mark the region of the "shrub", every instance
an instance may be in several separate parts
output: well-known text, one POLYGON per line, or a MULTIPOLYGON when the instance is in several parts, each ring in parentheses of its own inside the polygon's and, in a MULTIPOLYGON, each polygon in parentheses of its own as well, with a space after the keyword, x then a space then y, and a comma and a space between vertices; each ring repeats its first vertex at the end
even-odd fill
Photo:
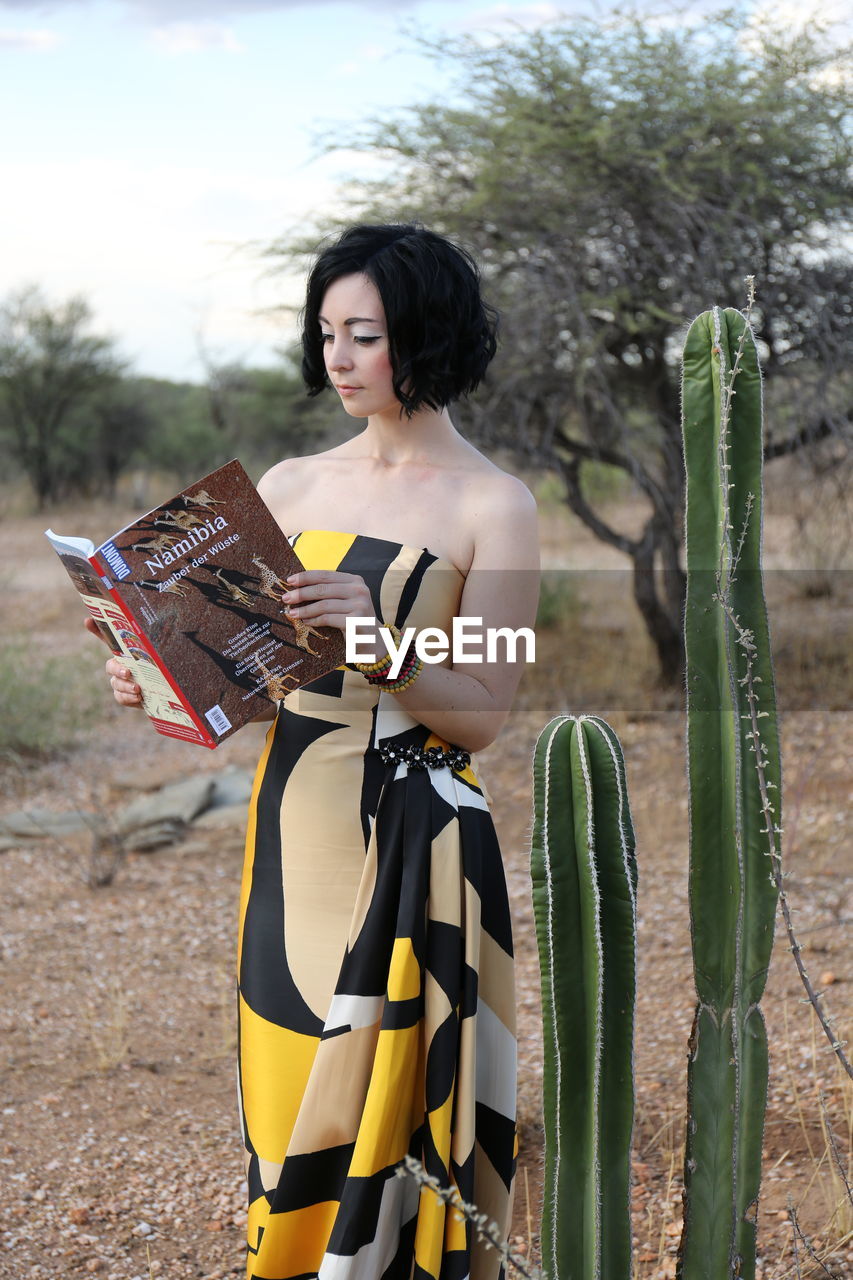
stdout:
POLYGON ((32 644, 18 637, 0 643, 0 756, 39 758, 60 754, 76 745, 97 707, 102 704, 102 691, 95 681, 94 673, 82 672, 77 661, 69 656, 34 659, 32 644))

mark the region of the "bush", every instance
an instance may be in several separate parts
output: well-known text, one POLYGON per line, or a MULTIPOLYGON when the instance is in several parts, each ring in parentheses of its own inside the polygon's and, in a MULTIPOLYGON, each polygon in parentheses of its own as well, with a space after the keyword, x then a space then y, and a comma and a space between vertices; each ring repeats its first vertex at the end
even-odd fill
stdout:
POLYGON ((40 662, 34 661, 32 645, 21 637, 0 643, 0 756, 39 758, 62 754, 75 746, 102 700, 102 691, 93 674, 81 673, 79 663, 70 657, 56 657, 40 662))
POLYGON ((563 629, 577 621, 581 611, 581 606, 572 577, 571 571, 564 569, 545 570, 542 573, 540 583, 540 595, 535 625, 537 629, 563 629))

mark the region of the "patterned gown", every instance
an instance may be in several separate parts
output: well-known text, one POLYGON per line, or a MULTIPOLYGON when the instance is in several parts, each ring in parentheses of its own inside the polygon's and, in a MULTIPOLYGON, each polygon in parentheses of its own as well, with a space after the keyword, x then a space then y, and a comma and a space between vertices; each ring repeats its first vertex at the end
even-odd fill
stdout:
MULTIPOLYGON (((386 761, 392 747, 449 747, 405 713, 392 693, 381 694, 360 675, 342 667, 285 698, 267 737, 251 800, 240 908, 238 1092, 249 1189, 248 1276, 256 1280, 467 1280, 497 1280, 499 1262, 455 1212, 395 1169, 407 1152, 503 1228, 507 1221, 515 1162, 516 1041, 510 916, 501 857, 484 792, 471 766, 425 768, 386 761)), ((360 573, 371 591, 377 617, 399 625, 440 626, 449 634, 465 580, 458 568, 425 550, 366 536, 309 530, 292 538, 305 568, 360 573)))

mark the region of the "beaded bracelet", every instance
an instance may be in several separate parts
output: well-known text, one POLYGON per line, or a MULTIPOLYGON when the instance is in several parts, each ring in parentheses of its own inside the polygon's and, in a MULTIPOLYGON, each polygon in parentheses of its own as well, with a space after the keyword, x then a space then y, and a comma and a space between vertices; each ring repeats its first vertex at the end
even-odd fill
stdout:
MULTIPOLYGON (((393 659, 390 653, 386 653, 381 659, 369 664, 357 663, 349 664, 354 669, 358 671, 367 678, 380 678, 391 667, 393 659)), ((382 626, 389 631, 394 641, 394 645, 399 649, 402 638, 401 633, 397 627, 392 624, 383 623, 382 626)))
POLYGON ((408 653, 396 678, 387 678, 384 673, 368 675, 364 676, 369 683, 387 692, 399 692, 411 685, 423 669, 423 662, 412 647, 408 653))
MULTIPOLYGON (((387 653, 382 659, 370 664, 353 663, 348 665, 360 672, 370 684, 377 686, 385 692, 400 692, 409 687, 422 671, 424 664, 412 646, 408 651, 396 678, 390 679, 386 676, 393 662, 391 654, 387 653)), ((402 640, 401 632, 395 625, 382 623, 393 637, 395 647, 399 650, 402 640)))
POLYGON ((413 648, 406 653, 396 677, 387 677, 386 672, 390 669, 390 665, 379 672, 370 674, 365 674, 365 678, 368 683, 385 686, 390 680, 392 683, 407 676, 418 659, 413 648))
POLYGON ((396 680, 392 681, 387 680, 381 683, 381 688, 386 692, 399 693, 411 686, 422 671, 424 663, 416 654, 407 672, 403 669, 396 680))

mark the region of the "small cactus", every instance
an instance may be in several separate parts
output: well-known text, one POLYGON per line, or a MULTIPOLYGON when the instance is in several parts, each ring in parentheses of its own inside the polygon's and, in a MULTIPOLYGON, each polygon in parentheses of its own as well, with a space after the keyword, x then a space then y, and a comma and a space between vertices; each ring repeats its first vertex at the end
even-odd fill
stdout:
POLYGON ((550 722, 539 736, 534 755, 534 823, 531 856, 534 910, 540 959, 544 1040, 545 1180, 541 1240, 543 1268, 550 1280, 631 1280, 630 1149, 634 1110, 633 1037, 636 982, 636 902, 637 870, 622 751, 614 731, 595 716, 560 716, 550 722))

